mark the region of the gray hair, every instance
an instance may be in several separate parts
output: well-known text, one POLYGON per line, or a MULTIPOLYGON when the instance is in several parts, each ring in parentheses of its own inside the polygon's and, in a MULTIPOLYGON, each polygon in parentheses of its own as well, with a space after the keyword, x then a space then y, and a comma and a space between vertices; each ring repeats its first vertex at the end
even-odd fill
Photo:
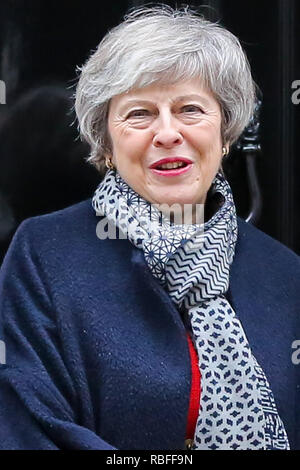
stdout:
POLYGON ((91 152, 88 160, 101 171, 104 169, 104 155, 112 152, 111 144, 107 128, 108 109, 111 98, 135 88, 141 88, 157 82, 170 84, 189 79, 196 78, 211 91, 220 105, 222 113, 222 134, 223 142, 232 145, 240 136, 253 114, 256 94, 248 60, 238 39, 229 31, 217 23, 210 22, 188 7, 174 9, 165 5, 153 7, 142 7, 134 10, 125 16, 124 21, 106 34, 95 51, 79 71, 81 72, 75 95, 75 107, 81 135, 91 146, 91 152))

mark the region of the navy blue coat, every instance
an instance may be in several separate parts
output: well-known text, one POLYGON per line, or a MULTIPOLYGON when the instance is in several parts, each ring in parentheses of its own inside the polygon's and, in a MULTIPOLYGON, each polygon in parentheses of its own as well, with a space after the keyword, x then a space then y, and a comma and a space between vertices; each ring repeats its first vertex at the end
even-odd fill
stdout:
MULTIPOLYGON (((143 258, 143 253, 126 240, 99 240, 96 235, 96 225, 99 220, 95 215, 90 200, 55 213, 26 220, 18 229, 2 266, 0 277, 0 303, 1 323, 0 338, 6 344, 6 363, 0 369, 0 449, 156 449, 179 450, 184 448, 191 381, 191 369, 185 324, 170 298, 150 272, 143 258)), ((300 449, 299 417, 300 397, 299 365, 292 363, 293 341, 300 340, 299 299, 299 258, 281 244, 239 219, 239 236, 231 276, 228 298, 241 320, 254 354, 264 369, 272 388, 280 415, 285 424, 292 448, 300 449)))

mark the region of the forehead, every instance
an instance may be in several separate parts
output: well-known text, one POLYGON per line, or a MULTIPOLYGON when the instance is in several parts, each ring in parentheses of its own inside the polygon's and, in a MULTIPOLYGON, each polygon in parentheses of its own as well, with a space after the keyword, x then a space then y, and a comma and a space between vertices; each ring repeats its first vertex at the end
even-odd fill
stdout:
POLYGON ((198 79, 192 79, 190 80, 168 85, 157 83, 152 84, 146 87, 130 90, 130 91, 113 97, 111 101, 111 108, 115 109, 118 108, 144 101, 148 101, 155 104, 167 103, 171 103, 175 101, 179 101, 190 100, 202 102, 204 105, 211 106, 219 106, 211 91, 206 88, 198 79))

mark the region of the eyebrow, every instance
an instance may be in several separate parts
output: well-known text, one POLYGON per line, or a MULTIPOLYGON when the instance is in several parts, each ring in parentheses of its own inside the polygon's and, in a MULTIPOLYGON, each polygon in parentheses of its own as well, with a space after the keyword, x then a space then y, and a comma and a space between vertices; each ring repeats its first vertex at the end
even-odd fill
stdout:
MULTIPOLYGON (((179 96, 170 101, 173 103, 176 102, 181 102, 189 100, 194 100, 202 102, 204 106, 209 106, 210 102, 211 101, 203 96, 196 94, 192 94, 190 95, 185 95, 179 96)), ((127 102, 122 105, 120 111, 125 111, 128 107, 136 105, 143 106, 151 105, 156 104, 153 102, 148 100, 136 99, 129 99, 127 102)))

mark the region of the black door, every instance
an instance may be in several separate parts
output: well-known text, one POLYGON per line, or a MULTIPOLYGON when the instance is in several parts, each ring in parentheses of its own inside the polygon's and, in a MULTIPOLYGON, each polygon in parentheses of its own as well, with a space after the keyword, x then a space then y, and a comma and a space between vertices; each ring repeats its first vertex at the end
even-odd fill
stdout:
MULTIPOLYGON (((2 225, 2 238, 10 234, 23 218, 63 207, 91 195, 99 179, 98 174, 83 161, 89 149, 77 141, 76 147, 69 144, 76 140, 76 125, 70 134, 69 120, 65 118, 76 79, 76 66, 81 65, 96 46, 108 29, 117 24, 130 7, 143 5, 138 1, 125 1, 103 2, 88 0, 43 2, 39 0, 1 0, 0 8, 0 84, 5 84, 6 101, 0 101, 0 194, 2 225), (40 137, 35 135, 43 124, 38 113, 39 102, 46 109, 52 120, 59 119, 61 132, 65 129, 68 137, 57 136, 48 121, 44 121, 47 131, 40 132, 40 137), (56 163, 61 165, 62 145, 66 145, 64 138, 68 139, 68 156, 58 172, 54 168, 56 163), (61 182, 54 197, 51 188, 60 178, 61 182)), ((297 21, 300 17, 299 0, 242 0, 209 0, 192 3, 209 19, 220 22, 239 37, 251 63, 254 78, 262 93, 262 103, 260 133, 261 154, 256 157, 255 166, 262 197, 262 207, 257 226, 300 254, 299 219, 299 189, 298 178, 300 167, 297 145, 297 128, 300 124, 300 86, 299 47, 300 37, 297 27, 297 21)), ((232 154, 227 163, 227 172, 233 187, 239 214, 246 218, 251 206, 250 188, 244 184, 246 172, 246 159, 242 152, 233 149, 232 154)), ((167 5, 178 6, 180 2, 166 1, 167 5)))

